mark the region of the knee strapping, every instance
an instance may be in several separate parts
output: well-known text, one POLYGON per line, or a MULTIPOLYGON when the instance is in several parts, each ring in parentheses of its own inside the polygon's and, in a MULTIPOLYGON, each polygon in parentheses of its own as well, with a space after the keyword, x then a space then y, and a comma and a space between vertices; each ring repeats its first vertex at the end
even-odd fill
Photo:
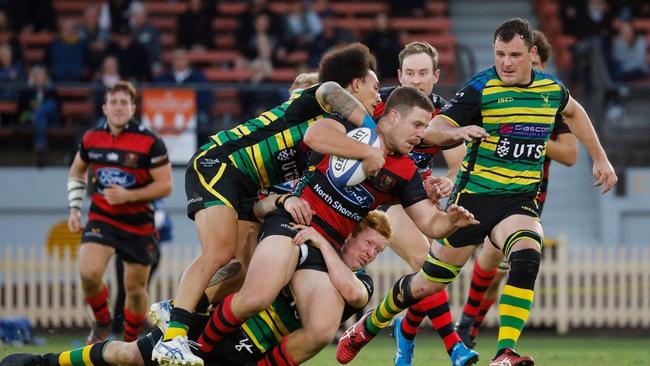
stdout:
POLYGON ((443 262, 431 255, 428 255, 426 259, 421 271, 421 272, 428 280, 436 283, 449 284, 456 278, 460 271, 461 267, 443 262))
POLYGON ((510 275, 508 280, 508 284, 518 287, 528 289, 533 289, 539 269, 541 258, 541 253, 533 249, 525 249, 512 252, 509 262, 511 266, 510 275))
POLYGON ((410 306, 410 304, 415 302, 412 295, 411 286, 412 277, 416 274, 412 273, 405 276, 400 279, 397 283, 394 289, 398 291, 394 297, 395 304, 401 308, 404 308, 410 306))
POLYGON ((504 244, 502 251, 507 259, 514 245, 514 244, 521 240, 525 239, 529 239, 539 244, 541 250, 541 248, 543 243, 542 238, 539 234, 531 230, 518 230, 507 237, 504 244))

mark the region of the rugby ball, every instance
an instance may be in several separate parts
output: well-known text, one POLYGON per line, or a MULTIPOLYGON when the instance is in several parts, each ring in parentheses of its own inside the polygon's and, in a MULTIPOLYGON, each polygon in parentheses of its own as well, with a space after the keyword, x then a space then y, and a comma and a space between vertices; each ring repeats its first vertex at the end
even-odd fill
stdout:
MULTIPOLYGON (((346 158, 337 156, 331 156, 329 162, 327 173, 329 180, 336 186, 351 186, 356 185, 364 181, 368 177, 362 166, 362 160, 346 158)), ((348 132, 346 135, 354 140, 380 148, 380 140, 377 135, 374 128, 363 127, 359 127, 348 132)))

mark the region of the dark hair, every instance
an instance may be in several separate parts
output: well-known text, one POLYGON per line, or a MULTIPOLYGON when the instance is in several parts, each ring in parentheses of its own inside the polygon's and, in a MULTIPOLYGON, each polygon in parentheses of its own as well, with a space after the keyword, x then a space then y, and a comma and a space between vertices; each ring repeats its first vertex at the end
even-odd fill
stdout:
POLYGON ((136 90, 132 83, 125 81, 118 81, 115 85, 107 89, 105 95, 105 102, 107 99, 107 95, 118 92, 124 92, 128 94, 131 100, 132 104, 136 104, 136 90))
POLYGON ((437 50, 432 45, 427 42, 421 41, 414 41, 406 45, 399 54, 399 67, 401 71, 402 69, 403 60, 407 57, 415 54, 424 53, 428 55, 431 59, 434 72, 438 67, 438 63, 439 55, 437 50))
POLYGON ((370 52, 368 47, 358 42, 356 42, 328 52, 322 57, 319 67, 318 77, 320 82, 332 81, 337 82, 340 86, 345 88, 355 79, 361 79, 366 77, 369 71, 376 71, 376 59, 370 52))
POLYGON ((544 64, 547 62, 551 54, 552 50, 551 46, 545 34, 538 30, 533 30, 533 43, 537 48, 537 52, 540 58, 541 63, 544 64))
POLYGON ((385 107, 385 111, 389 111, 392 109, 396 109, 401 113, 406 114, 405 109, 410 109, 414 107, 419 107, 427 111, 432 112, 434 111, 434 107, 430 99, 420 90, 414 87, 404 87, 398 87, 391 93, 386 102, 385 107))
POLYGON ((520 36, 530 51, 533 45, 533 32, 531 27, 527 20, 519 18, 511 18, 498 26, 494 34, 493 43, 498 39, 499 39, 505 42, 509 42, 516 36, 520 36))

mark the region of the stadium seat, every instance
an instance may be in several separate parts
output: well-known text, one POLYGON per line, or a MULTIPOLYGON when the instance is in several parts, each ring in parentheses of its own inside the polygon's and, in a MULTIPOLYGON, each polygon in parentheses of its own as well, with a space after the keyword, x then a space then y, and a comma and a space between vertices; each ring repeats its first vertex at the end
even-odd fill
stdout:
POLYGON ((351 17, 362 15, 373 15, 380 13, 385 13, 389 11, 388 5, 384 2, 363 1, 359 2, 339 2, 330 4, 331 9, 337 14, 342 16, 351 17))
POLYGON ((228 17, 216 17, 213 21, 212 25, 212 29, 216 32, 228 32, 235 31, 238 23, 237 19, 228 17))
POLYGON ((269 81, 274 82, 289 83, 293 81, 298 74, 298 71, 294 68, 289 67, 285 68, 275 67, 269 77, 269 81))
POLYGON ((209 81, 214 82, 241 82, 250 80, 252 74, 249 70, 235 69, 227 69, 215 67, 208 67, 203 70, 206 77, 209 81))
POLYGON ((448 12, 448 5, 446 1, 428 1, 426 5, 426 10, 431 14, 435 16, 446 16, 448 12))
POLYGON ((393 18, 391 22, 392 26, 398 31, 419 32, 430 32, 449 33, 451 28, 451 19, 447 17, 437 17, 417 18, 401 17, 399 18, 393 18))
POLYGON ((87 5, 88 5, 86 1, 80 0, 64 0, 66 1, 58 0, 54 0, 53 5, 54 9, 59 16, 68 16, 75 15, 77 16, 82 14, 87 5))
POLYGON ((151 16, 163 15, 164 16, 176 16, 186 11, 187 7, 187 3, 183 2, 165 2, 149 1, 145 3, 146 9, 151 16))
POLYGON ((247 8, 248 4, 244 2, 219 2, 217 6, 217 10, 219 14, 226 16, 236 16, 244 12, 247 8))
MULTIPOLYGON (((241 57, 238 51, 232 50, 192 50, 188 55, 190 62, 195 64, 206 65, 213 65, 225 63, 233 64, 241 57)), ((167 51, 162 54, 161 58, 164 62, 171 63, 173 51, 167 51)))

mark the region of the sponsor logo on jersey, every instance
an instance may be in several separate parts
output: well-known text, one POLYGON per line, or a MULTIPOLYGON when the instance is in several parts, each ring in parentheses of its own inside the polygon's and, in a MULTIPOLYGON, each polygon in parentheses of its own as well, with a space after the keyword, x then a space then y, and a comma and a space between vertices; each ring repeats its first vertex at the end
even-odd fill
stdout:
POLYGON ((544 149, 544 141, 528 140, 518 139, 507 137, 501 137, 498 142, 495 152, 496 156, 502 159, 511 160, 526 160, 535 162, 539 161, 542 156, 544 149))
POLYGON ((543 125, 531 123, 512 123, 510 124, 504 124, 500 126, 499 131, 499 135, 504 135, 521 137, 536 138, 545 139, 548 134, 550 130, 551 126, 545 124, 543 125))
POLYGON ((301 153, 294 147, 289 148, 285 149, 278 152, 275 157, 278 165, 280 169, 283 180, 288 181, 296 179, 301 177, 302 175, 301 153))
POLYGON ((103 153, 91 152, 89 152, 88 155, 91 160, 99 160, 103 157, 103 153))
POLYGON ((135 185, 136 181, 136 177, 129 173, 117 168, 101 168, 96 170, 96 176, 101 186, 105 187, 109 187, 111 185, 118 185, 127 188, 135 185))
POLYGON ((111 152, 106 155, 106 159, 109 161, 114 161, 112 162, 118 161, 119 157, 119 155, 118 154, 114 152, 111 152))
POLYGON ((130 153, 126 153, 124 159, 124 164, 128 166, 133 166, 133 167, 137 166, 138 162, 138 155, 137 153, 129 152, 130 153))
POLYGON ((214 166, 215 165, 220 163, 220 160, 218 159, 213 159, 205 157, 199 161, 199 163, 200 165, 206 168, 210 168, 214 166))

